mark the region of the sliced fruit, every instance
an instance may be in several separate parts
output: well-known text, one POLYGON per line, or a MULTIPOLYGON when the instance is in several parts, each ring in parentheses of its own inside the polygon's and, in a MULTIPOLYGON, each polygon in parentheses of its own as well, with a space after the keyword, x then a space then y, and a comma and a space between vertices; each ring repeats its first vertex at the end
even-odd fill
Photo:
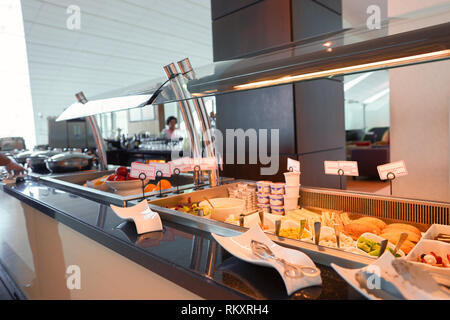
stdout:
POLYGON ((105 182, 101 180, 98 180, 94 182, 94 187, 98 187, 104 184, 105 184, 105 182))
POLYGON ((163 179, 159 182, 158 183, 156 187, 156 190, 160 190, 161 187, 161 190, 168 189, 172 188, 172 187, 171 183, 167 180, 165 179, 163 179))
POLYGON ((114 180, 116 176, 117 175, 113 174, 111 176, 110 174, 106 180, 107 181, 114 181, 114 180))
POLYGON ((156 185, 152 184, 150 184, 146 186, 144 190, 145 193, 154 191, 154 190, 156 187, 156 185))

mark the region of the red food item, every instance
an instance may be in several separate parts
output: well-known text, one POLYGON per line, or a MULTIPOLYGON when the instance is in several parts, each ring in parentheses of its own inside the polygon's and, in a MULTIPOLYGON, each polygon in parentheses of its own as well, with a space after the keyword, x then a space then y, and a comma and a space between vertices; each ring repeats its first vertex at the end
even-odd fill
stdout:
POLYGON ((120 176, 127 177, 128 173, 128 169, 125 167, 120 167, 118 168, 117 168, 115 172, 117 176, 120 176))
POLYGON ((113 174, 111 176, 110 174, 106 180, 109 181, 114 181, 114 180, 116 176, 117 175, 113 174))
POLYGON ((447 259, 449 262, 450 264, 450 254, 447 254, 447 259))
POLYGON ((126 181, 126 178, 125 177, 121 175, 117 175, 114 179, 114 181, 126 181))
POLYGON ((140 180, 137 178, 131 177, 131 176, 128 172, 126 179, 127 180, 140 180))

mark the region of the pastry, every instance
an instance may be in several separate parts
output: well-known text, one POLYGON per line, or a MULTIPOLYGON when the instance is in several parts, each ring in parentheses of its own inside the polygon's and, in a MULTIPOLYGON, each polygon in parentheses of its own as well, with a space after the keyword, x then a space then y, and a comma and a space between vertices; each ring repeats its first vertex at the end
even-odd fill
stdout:
MULTIPOLYGON (((392 232, 388 232, 390 233, 385 233, 381 235, 380 236, 385 239, 386 239, 393 244, 396 245, 400 237, 400 233, 392 232)), ((409 240, 405 240, 400 248, 405 254, 407 254, 414 248, 415 244, 409 240)))
POLYGON ((355 240, 357 240, 360 236, 361 235, 367 232, 371 233, 375 233, 379 231, 378 227, 371 226, 370 224, 363 223, 355 221, 353 221, 344 226, 344 232, 355 240))
POLYGON ((385 222, 377 218, 373 217, 363 217, 356 220, 357 221, 366 221, 372 223, 377 226, 380 230, 380 231, 386 227, 388 225, 385 222))
POLYGON ((380 228, 374 223, 370 221, 366 220, 356 219, 358 220, 354 220, 353 222, 366 225, 367 227, 371 228, 372 231, 368 231, 377 235, 380 234, 382 229, 380 228))
POLYGON ((411 231, 415 233, 420 237, 422 235, 420 230, 416 227, 408 224, 398 223, 393 223, 395 224, 390 224, 386 226, 387 227, 383 229, 383 232, 387 232, 389 229, 389 231, 393 229, 402 230, 407 230, 411 231))
POLYGON ((407 233, 408 235, 408 236, 407 240, 412 241, 410 242, 416 243, 420 241, 421 236, 417 235, 416 233, 406 229, 384 229, 382 232, 381 236, 384 234, 392 234, 399 237, 401 233, 407 233))

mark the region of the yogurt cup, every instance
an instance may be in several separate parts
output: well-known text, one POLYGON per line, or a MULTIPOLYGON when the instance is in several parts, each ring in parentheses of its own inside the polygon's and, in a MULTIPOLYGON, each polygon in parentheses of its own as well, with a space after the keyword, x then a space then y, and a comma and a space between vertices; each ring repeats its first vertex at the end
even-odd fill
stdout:
POLYGON ((269 204, 270 202, 270 194, 264 193, 257 193, 257 200, 259 204, 269 204))
POLYGON ((294 197, 299 196, 300 186, 301 185, 286 185, 285 188, 285 196, 290 197, 294 197))
POLYGON ((270 213, 271 211, 270 204, 260 204, 260 202, 257 206, 262 209, 263 212, 266 213, 270 213))
POLYGON ((271 182, 269 181, 259 181, 255 184, 257 184, 257 192, 261 193, 270 194, 270 188, 271 182))
POLYGON ((271 213, 275 215, 284 215, 285 211, 283 206, 272 206, 271 204, 271 213))
POLYGON ((284 173, 286 184, 286 185, 295 186, 300 184, 300 172, 286 172, 284 173))
POLYGON ((284 202, 284 197, 283 195, 271 194, 270 197, 270 205, 273 206, 283 206, 284 202))
POLYGON ((270 187, 271 191, 271 194, 282 195, 285 193, 285 184, 283 183, 271 183, 270 187))
POLYGON ((284 208, 286 212, 289 211, 297 209, 299 196, 292 197, 286 196, 284 196, 284 208))

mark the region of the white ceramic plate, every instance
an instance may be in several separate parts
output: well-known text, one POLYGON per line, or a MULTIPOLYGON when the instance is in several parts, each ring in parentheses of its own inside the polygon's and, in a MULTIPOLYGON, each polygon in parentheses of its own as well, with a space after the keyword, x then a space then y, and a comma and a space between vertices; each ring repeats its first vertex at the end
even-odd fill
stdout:
MULTIPOLYGON (((415 265, 409 264, 408 272, 406 273, 411 280, 407 280, 397 272, 392 263, 408 263, 405 258, 395 258, 390 252, 386 252, 373 263, 365 268, 369 268, 383 279, 380 283, 387 281, 388 285, 397 289, 397 294, 392 291, 388 292, 384 288, 373 290, 369 290, 361 287, 360 283, 356 280, 355 275, 362 269, 349 269, 340 267, 333 263, 331 265, 334 270, 350 285, 368 299, 373 300, 391 300, 400 299, 421 300, 450 299, 450 296, 445 288, 438 285, 429 274, 416 270, 415 265), (414 270, 415 277, 411 274, 414 270)), ((376 284, 374 276, 371 276, 371 284, 376 284)))
POLYGON ((282 247, 271 241, 264 233, 258 225, 255 225, 246 232, 240 235, 233 237, 224 237, 213 233, 212 235, 221 246, 230 253, 240 259, 246 262, 262 266, 275 268, 281 276, 284 282, 288 295, 300 289, 311 286, 320 285, 322 284, 321 276, 309 277, 305 276, 300 278, 290 278, 284 276, 284 268, 282 264, 271 259, 267 260, 260 259, 252 253, 250 246, 251 241, 254 240, 264 243, 273 251, 276 256, 294 264, 309 266, 315 266, 314 262, 306 255, 299 251, 282 247))

